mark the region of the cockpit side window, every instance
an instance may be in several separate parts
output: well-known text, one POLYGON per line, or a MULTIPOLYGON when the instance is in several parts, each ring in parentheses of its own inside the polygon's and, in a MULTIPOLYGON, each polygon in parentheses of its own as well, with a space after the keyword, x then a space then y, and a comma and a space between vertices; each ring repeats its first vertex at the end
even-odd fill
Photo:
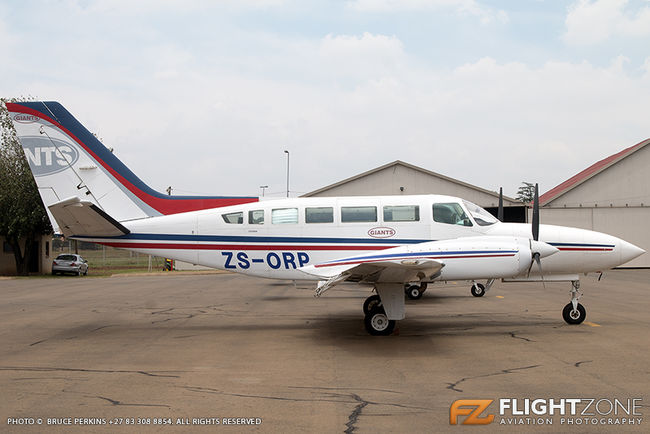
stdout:
POLYGON ((435 203, 433 206, 433 221, 440 223, 467 226, 474 226, 470 220, 459 203, 435 203))
POLYGON ((497 223, 498 221, 494 216, 484 209, 477 205, 468 201, 462 200, 465 206, 473 218, 476 223, 480 226, 488 226, 497 223))

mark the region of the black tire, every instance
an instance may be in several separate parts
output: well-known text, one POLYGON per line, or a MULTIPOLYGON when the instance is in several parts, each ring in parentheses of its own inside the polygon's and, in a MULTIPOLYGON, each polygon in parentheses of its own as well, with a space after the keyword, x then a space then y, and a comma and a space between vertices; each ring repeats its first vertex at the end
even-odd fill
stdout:
POLYGON ((485 293, 485 287, 483 284, 479 283, 475 283, 471 288, 471 294, 475 297, 482 297, 485 293))
POLYGON ((380 306, 373 309, 365 316, 364 320, 365 328, 370 335, 377 336, 386 336, 391 334, 395 328, 396 322, 395 320, 389 320, 386 315, 383 307, 380 306))
POLYGON ((423 292, 419 286, 415 285, 410 285, 412 286, 409 286, 406 292, 407 297, 411 300, 417 300, 421 298, 423 294, 423 292))
POLYGON ((371 310, 376 307, 381 306, 381 301, 379 295, 374 294, 368 297, 365 301, 363 305, 363 311, 364 315, 368 315, 371 310))
POLYGON ((563 318, 568 324, 575 325, 582 323, 586 317, 586 310, 582 305, 578 303, 576 312, 573 309, 573 305, 570 301, 563 309, 562 314, 563 318))

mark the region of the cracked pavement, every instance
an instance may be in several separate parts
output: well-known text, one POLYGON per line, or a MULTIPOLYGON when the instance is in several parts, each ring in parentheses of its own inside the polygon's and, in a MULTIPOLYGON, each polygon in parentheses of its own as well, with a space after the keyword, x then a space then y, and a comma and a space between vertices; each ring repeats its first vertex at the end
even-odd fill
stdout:
MULTIPOLYGON (((407 302, 407 318, 399 324, 395 336, 370 338, 364 330, 360 306, 370 291, 346 285, 335 288, 319 299, 313 298, 313 284, 271 281, 229 274, 141 276, 110 278, 80 278, 70 277, 3 280, 0 284, 0 389, 0 431, 7 430, 7 417, 79 418, 154 417, 184 418, 261 417, 262 425, 231 427, 239 432, 457 432, 461 427, 449 426, 449 405, 456 399, 591 397, 643 398, 647 409, 650 318, 647 313, 648 269, 608 272, 608 280, 584 279, 582 287, 588 320, 600 326, 567 326, 559 315, 568 298, 568 285, 548 283, 546 290, 538 285, 496 283, 484 298, 471 297, 466 282, 430 286, 421 301, 407 302)), ((138 432, 185 432, 215 428, 204 426, 138 426, 138 432)), ((116 432, 101 426, 85 426, 77 432, 116 432)), ((47 432, 69 432, 71 427, 49 427, 47 432)), ((527 426, 525 431, 544 432, 548 427, 527 426)), ((11 427, 12 432, 33 431, 33 427, 11 427)), ((511 427, 510 432, 521 432, 521 427, 511 427)))

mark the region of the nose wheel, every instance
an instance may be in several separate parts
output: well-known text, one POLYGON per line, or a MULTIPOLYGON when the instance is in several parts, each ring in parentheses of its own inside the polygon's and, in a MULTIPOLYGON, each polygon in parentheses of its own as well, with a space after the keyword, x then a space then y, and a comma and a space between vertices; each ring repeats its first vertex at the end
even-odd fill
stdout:
POLYGON ((471 294, 475 297, 481 297, 485 294, 486 290, 484 285, 480 283, 474 283, 471 288, 471 294))
POLYGON ((586 317, 586 310, 578 301, 582 294, 579 292, 580 282, 578 281, 573 281, 572 284, 571 296, 571 300, 563 309, 562 314, 563 318, 568 324, 575 325, 582 323, 586 317))

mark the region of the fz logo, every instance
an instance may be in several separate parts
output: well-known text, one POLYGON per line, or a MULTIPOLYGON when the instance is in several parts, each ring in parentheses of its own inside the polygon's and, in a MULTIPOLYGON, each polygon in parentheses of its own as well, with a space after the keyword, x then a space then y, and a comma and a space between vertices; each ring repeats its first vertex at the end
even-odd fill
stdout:
POLYGON ((480 417, 481 413, 489 407, 493 400, 485 399, 466 399, 464 400, 457 400, 453 402, 450 408, 450 425, 457 425, 458 415, 468 416, 460 423, 466 425, 484 425, 492 423, 495 417, 492 413, 484 417, 480 417))

